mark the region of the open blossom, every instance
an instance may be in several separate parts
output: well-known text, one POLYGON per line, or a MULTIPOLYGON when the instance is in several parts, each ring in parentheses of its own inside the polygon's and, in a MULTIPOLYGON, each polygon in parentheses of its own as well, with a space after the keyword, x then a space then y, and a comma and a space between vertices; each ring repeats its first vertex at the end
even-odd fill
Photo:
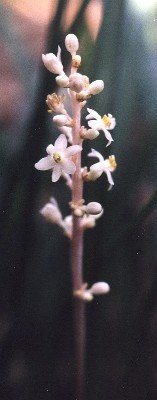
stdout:
POLYGON ((109 158, 108 159, 104 159, 102 155, 97 151, 93 149, 92 150, 88 155, 88 156, 93 157, 95 157, 99 159, 99 162, 96 163, 91 166, 90 169, 89 175, 91 180, 95 180, 101 176, 103 172, 107 175, 107 178, 110 185, 109 190, 114 184, 113 179, 111 173, 112 172, 115 170, 117 165, 115 160, 115 156, 113 155, 109 156, 109 158))
POLYGON ((46 68, 51 72, 59 75, 63 73, 63 66, 61 60, 61 50, 59 46, 58 45, 58 49, 57 56, 54 55, 56 54, 51 53, 45 54, 47 55, 42 54, 42 60, 46 68))
POLYGON ((116 124, 115 118, 110 114, 109 113, 107 117, 106 113, 102 118, 95 110, 88 108, 87 109, 89 113, 86 117, 87 120, 91 120, 88 122, 88 126, 99 131, 99 130, 103 130, 105 134, 105 136, 108 141, 107 145, 106 147, 110 145, 113 140, 113 139, 109 131, 110 130, 114 129, 114 128, 116 124), (95 119, 92 119, 93 118, 95 119))
POLYGON ((35 164, 35 168, 39 170, 46 170, 53 169, 52 176, 52 182, 54 182, 58 181, 63 171, 64 172, 70 174, 74 174, 76 169, 75 163, 71 160, 71 157, 82 150, 81 146, 77 145, 69 146, 67 149, 67 140, 64 134, 61 134, 56 140, 54 145, 50 144, 46 149, 48 156, 43 158, 38 162, 35 164))

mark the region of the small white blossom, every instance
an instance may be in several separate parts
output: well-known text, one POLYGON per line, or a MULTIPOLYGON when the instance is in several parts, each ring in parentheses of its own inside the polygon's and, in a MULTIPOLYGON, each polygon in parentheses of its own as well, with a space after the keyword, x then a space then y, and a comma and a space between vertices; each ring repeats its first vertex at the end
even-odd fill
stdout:
POLYGON ((65 44, 66 48, 71 54, 73 56, 75 55, 79 47, 79 42, 77 36, 73 34, 68 34, 65 39, 65 44))
POLYGON ((61 134, 56 140, 54 145, 50 144, 46 149, 48 156, 43 158, 38 162, 35 164, 35 168, 39 170, 46 170, 53 169, 52 176, 52 182, 54 182, 58 181, 63 171, 64 172, 70 174, 74 174, 76 169, 75 163, 71 160, 71 157, 82 150, 81 146, 77 145, 69 146, 67 149, 67 140, 64 134, 61 134))
POLYGON ((111 114, 105 115, 102 117, 95 111, 93 109, 87 108, 87 109, 89 113, 86 117, 87 120, 91 120, 88 122, 88 126, 99 131, 99 130, 103 130, 105 134, 105 136, 108 141, 107 145, 106 147, 110 145, 113 140, 113 139, 109 131, 110 130, 114 129, 116 123, 115 119, 111 114), (91 119, 94 118, 96 119, 91 119))
POLYGON ((61 50, 59 46, 58 45, 58 49, 57 56, 54 55, 56 54, 51 53, 45 54, 47 55, 42 54, 42 60, 46 68, 51 72, 55 74, 59 74, 59 75, 63 73, 63 66, 61 60, 61 50))
POLYGON ((110 156, 109 157, 108 159, 104 159, 102 155, 97 151, 93 149, 92 150, 88 155, 90 157, 95 157, 99 159, 99 162, 96 163, 91 166, 90 169, 89 175, 91 180, 94 180, 100 177, 102 175, 103 171, 107 176, 108 181, 110 185, 109 190, 114 184, 113 179, 111 173, 112 172, 116 169, 117 163, 116 165, 115 157, 114 155, 110 156))

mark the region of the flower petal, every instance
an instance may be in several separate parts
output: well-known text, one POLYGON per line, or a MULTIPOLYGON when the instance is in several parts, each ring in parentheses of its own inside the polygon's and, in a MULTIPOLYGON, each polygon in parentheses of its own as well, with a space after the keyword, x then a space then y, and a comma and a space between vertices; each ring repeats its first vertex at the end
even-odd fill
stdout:
POLYGON ((54 146, 51 144, 47 146, 46 151, 49 155, 52 155, 54 151, 54 146))
POLYGON ((49 156, 45 157, 40 160, 35 164, 35 168, 39 170, 47 170, 52 169, 55 163, 56 162, 53 162, 52 158, 48 155, 49 156))
POLYGON ((110 184, 111 185, 113 186, 114 184, 111 173, 108 168, 104 168, 104 172, 106 173, 108 181, 110 184))
POLYGON ((60 62, 61 62, 61 50, 60 46, 58 46, 57 57, 60 62))
POLYGON ((52 176, 52 182, 57 182, 59 179, 61 175, 61 165, 55 165, 53 169, 52 176))
POLYGON ((108 147, 111 143, 112 142, 114 141, 110 133, 107 129, 103 128, 103 130, 105 134, 105 136, 108 141, 107 145, 105 146, 108 147))
POLYGON ((94 175, 96 179, 100 177, 102 174, 104 170, 103 167, 102 162, 97 162, 99 163, 96 163, 92 165, 91 164, 90 171, 93 175, 94 175))
POLYGON ((89 121, 88 122, 88 126, 93 129, 96 130, 102 130, 102 125, 99 121, 95 120, 91 120, 89 121))
POLYGON ((111 118, 111 124, 109 128, 107 129, 111 130, 114 129, 116 125, 116 121, 114 117, 110 116, 112 115, 110 114, 107 115, 111 118))
POLYGON ((95 118, 97 120, 101 120, 101 116, 94 110, 89 108, 87 108, 87 110, 89 113, 90 114, 86 116, 86 120, 87 119, 95 118))
POLYGON ((94 149, 91 149, 91 152, 89 153, 88 154, 89 157, 95 157, 99 159, 101 161, 99 162, 104 162, 104 159, 102 155, 100 154, 102 153, 100 153, 94 149))
POLYGON ((59 151, 65 149, 67 146, 67 139, 65 135, 64 134, 60 134, 58 138, 56 140, 54 145, 55 149, 55 151, 59 151))
POLYGON ((76 170, 76 166, 75 166, 74 162, 68 159, 66 159, 63 163, 62 161, 61 167, 63 171, 69 174, 74 174, 76 170))
POLYGON ((82 147, 79 145, 71 145, 73 146, 69 146, 66 150, 66 156, 69 157, 74 155, 81 151, 82 151, 82 147))

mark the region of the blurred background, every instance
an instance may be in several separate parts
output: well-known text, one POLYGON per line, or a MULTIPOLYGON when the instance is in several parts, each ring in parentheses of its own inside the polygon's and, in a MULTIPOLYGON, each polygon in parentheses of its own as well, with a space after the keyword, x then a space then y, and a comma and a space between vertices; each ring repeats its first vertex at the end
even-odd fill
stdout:
POLYGON ((69 60, 64 44, 65 35, 69 32, 77 34, 80 42, 80 53, 82 57, 82 73, 90 75, 90 80, 103 79, 105 83, 105 91, 90 101, 89 105, 101 114, 111 113, 116 117, 117 125, 113 133, 115 141, 109 149, 105 149, 103 134, 96 141, 94 146, 106 156, 112 153, 116 155, 118 167, 114 175, 115 186, 111 192, 107 192, 107 183, 104 177, 95 183, 85 185, 85 195, 86 201, 99 200, 104 208, 104 216, 97 224, 96 229, 85 233, 84 280, 91 284, 97 281, 105 280, 111 285, 111 293, 105 297, 96 299, 86 307, 87 323, 86 392, 86 399, 119 400, 157 400, 157 213, 156 209, 157 201, 157 30, 157 0, 33 0, 0 0, 1 89, 0 111, 1 131, 0 141, 1 185, 0 189, 1 219, 0 318, 0 345, 1 361, 0 400, 45 400, 74 399, 73 347, 71 281, 69 262, 69 240, 62 236, 58 228, 45 222, 39 214, 40 208, 55 194, 64 215, 68 214, 69 193, 62 180, 52 185, 48 174, 38 173, 33 166, 45 153, 45 147, 56 139, 59 132, 52 126, 52 117, 48 115, 45 100, 47 94, 55 91, 55 77, 44 68, 41 62, 41 53, 56 52, 58 44, 62 47, 62 57, 64 64, 68 69, 69 60))

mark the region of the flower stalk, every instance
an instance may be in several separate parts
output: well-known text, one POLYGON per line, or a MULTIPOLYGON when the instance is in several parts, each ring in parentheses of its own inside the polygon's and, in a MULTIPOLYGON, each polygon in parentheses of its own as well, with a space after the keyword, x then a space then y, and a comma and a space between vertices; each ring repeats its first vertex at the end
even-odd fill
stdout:
POLYGON ((94 283, 89 289, 87 283, 84 283, 83 276, 83 234, 86 229, 90 229, 94 227, 97 221, 103 214, 102 205, 94 201, 86 204, 83 198, 83 185, 87 182, 94 181, 105 173, 111 189, 114 184, 111 173, 116 169, 115 155, 111 155, 108 159, 104 159, 103 155, 93 148, 87 156, 97 158, 99 161, 90 166, 89 170, 81 165, 81 156, 83 148, 84 140, 93 140, 97 138, 100 132, 98 131, 103 131, 107 140, 107 147, 114 141, 109 131, 115 127, 116 123, 115 119, 111 114, 105 115, 102 117, 94 110, 87 108, 88 114, 86 117, 89 129, 81 125, 81 109, 85 107, 88 100, 92 95, 96 95, 104 89, 104 83, 101 79, 90 83, 88 77, 79 73, 78 70, 81 64, 81 58, 77 53, 79 46, 78 38, 72 34, 68 34, 65 39, 65 45, 67 50, 71 55, 71 72, 69 78, 64 71, 61 59, 61 50, 59 46, 57 56, 52 53, 41 56, 45 66, 51 73, 57 74, 56 81, 60 91, 63 90, 59 95, 55 93, 47 96, 47 102, 49 115, 56 113, 53 117, 53 121, 56 125, 60 133, 54 144, 49 144, 46 149, 47 156, 38 161, 35 165, 37 170, 52 170, 51 178, 52 182, 57 182, 60 178, 64 179, 68 189, 71 193, 71 198, 69 204, 71 211, 70 215, 63 217, 58 205, 57 201, 53 198, 42 208, 41 213, 46 220, 59 226, 70 240, 70 259, 72 282, 72 287, 74 299, 73 307, 74 313, 74 344, 75 366, 75 397, 78 400, 84 400, 85 362, 85 332, 86 328, 85 317, 85 304, 93 300, 95 295, 103 295, 109 292, 110 288, 106 282, 100 282, 94 283), (69 110, 71 107, 71 116, 67 111, 64 103, 65 97, 69 103, 69 110))

